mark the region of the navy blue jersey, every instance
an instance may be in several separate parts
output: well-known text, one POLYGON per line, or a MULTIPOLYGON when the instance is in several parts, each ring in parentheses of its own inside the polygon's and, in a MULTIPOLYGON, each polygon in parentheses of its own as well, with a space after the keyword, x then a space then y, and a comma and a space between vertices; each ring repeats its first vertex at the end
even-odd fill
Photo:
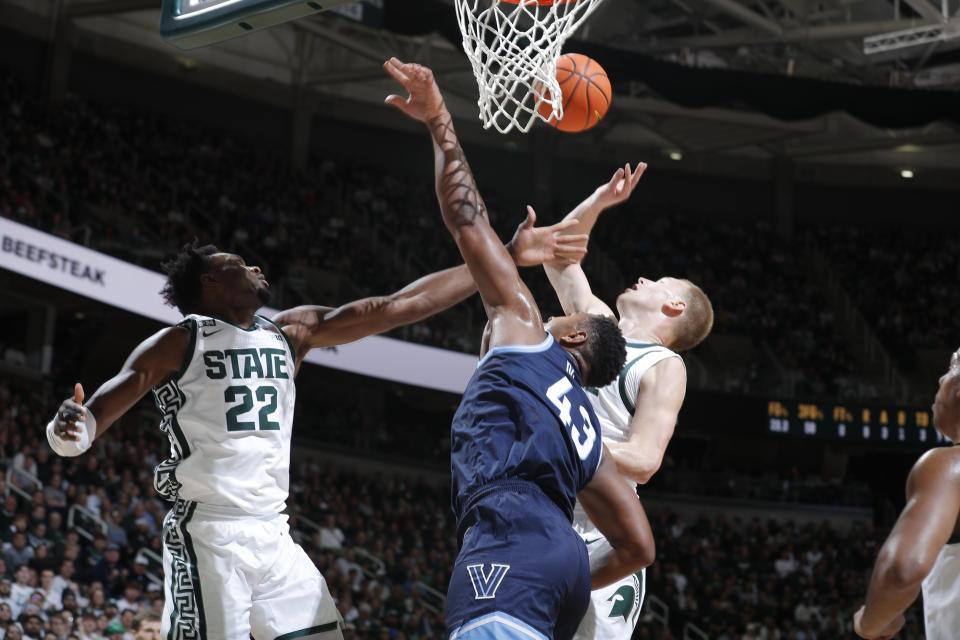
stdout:
POLYGON ((549 335, 540 345, 495 347, 483 358, 467 387, 452 423, 451 452, 453 510, 459 522, 468 501, 479 490, 497 480, 522 479, 533 483, 571 519, 577 493, 590 482, 599 464, 602 451, 599 423, 582 386, 578 368, 572 358, 549 335))

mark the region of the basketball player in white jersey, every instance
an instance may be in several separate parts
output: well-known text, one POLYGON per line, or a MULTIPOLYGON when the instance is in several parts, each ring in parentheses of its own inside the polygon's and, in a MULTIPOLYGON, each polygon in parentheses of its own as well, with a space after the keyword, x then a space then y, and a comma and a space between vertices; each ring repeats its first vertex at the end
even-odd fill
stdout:
MULTIPOLYGON (((593 293, 581 265, 552 263, 544 266, 566 314, 582 312, 616 317, 627 342, 627 358, 623 371, 612 384, 592 391, 591 400, 602 426, 603 439, 625 480, 635 485, 647 483, 658 470, 673 432, 686 390, 686 369, 677 352, 689 350, 706 338, 712 328, 713 313, 710 301, 700 288, 686 280, 668 277, 653 281, 641 277, 615 300, 616 313, 593 293)), ((591 593, 591 604, 575 636, 577 640, 629 640, 637 624, 644 595, 644 571, 591 593)), ((567 232, 589 234, 602 212, 628 199, 647 166, 641 162, 634 170, 629 163, 567 215, 566 221, 579 220, 567 232)), ((610 546, 578 504, 574 526, 586 542, 592 565, 610 551, 610 546)))
MULTIPOLYGON (((466 265, 426 276, 393 295, 364 299, 336 308, 306 306, 284 311, 271 320, 256 314, 269 301, 269 285, 258 266, 248 266, 241 257, 193 242, 163 267, 169 277, 162 293, 169 304, 177 306, 186 319, 153 335, 135 348, 119 374, 102 385, 85 404, 80 383, 47 427, 48 442, 59 455, 80 455, 151 389, 163 415, 161 428, 170 438, 170 456, 156 468, 155 485, 159 494, 175 502, 163 525, 165 586, 164 637, 173 640, 277 640, 342 638, 337 610, 321 574, 290 536, 284 509, 289 487, 290 444, 295 400, 294 377, 308 350, 339 345, 423 319, 446 309, 477 290, 466 265)), ((584 252, 585 237, 570 242, 556 233, 566 225, 535 230, 532 215, 519 228, 510 249, 517 264, 540 264, 547 259, 573 259, 584 252)))
MULTIPOLYGON (((960 447, 955 445, 928 450, 915 464, 907 480, 905 508, 879 553, 869 585, 865 604, 854 615, 854 631, 862 638, 873 640, 892 638, 904 625, 904 613, 922 590, 926 640, 954 640, 960 636, 960 447)), ((953 443, 960 443, 960 351, 953 354, 947 373, 941 377, 933 406, 934 427, 953 443)))

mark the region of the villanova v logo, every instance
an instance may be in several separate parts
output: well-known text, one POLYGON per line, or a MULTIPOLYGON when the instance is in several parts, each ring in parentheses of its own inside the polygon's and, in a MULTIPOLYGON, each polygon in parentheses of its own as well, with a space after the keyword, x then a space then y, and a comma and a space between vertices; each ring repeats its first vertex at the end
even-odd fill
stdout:
POLYGON ((492 599, 496 597, 496 592, 505 576, 510 569, 510 565, 500 564, 491 564, 489 571, 485 571, 485 564, 475 564, 466 566, 475 592, 475 599, 492 599))

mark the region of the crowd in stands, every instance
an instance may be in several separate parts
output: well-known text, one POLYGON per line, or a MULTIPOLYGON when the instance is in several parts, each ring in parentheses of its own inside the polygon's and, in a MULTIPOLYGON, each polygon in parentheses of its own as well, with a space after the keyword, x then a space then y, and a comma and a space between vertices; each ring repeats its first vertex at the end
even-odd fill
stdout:
MULTIPOLYGON (((163 609, 162 566, 155 559, 162 556, 162 522, 169 506, 154 495, 153 467, 168 451, 160 431, 135 415, 112 427, 111 434, 80 458, 59 458, 48 449, 42 423, 58 402, 41 393, 40 386, 0 379, 0 536, 0 639, 63 640, 131 640, 137 627, 159 622, 163 609), (93 514, 105 524, 103 530, 86 514, 93 514)), ((436 595, 444 593, 456 552, 447 491, 423 484, 337 473, 302 460, 292 474, 291 524, 294 535, 322 571, 345 619, 347 638, 411 640, 444 637, 442 603, 436 595)))
MULTIPOLYGON (((647 591, 666 603, 671 611, 668 630, 650 619, 650 609, 635 638, 671 640, 683 637, 683 626, 691 622, 714 640, 829 640, 852 636, 852 614, 863 604, 868 578, 882 538, 881 533, 856 522, 848 531, 822 524, 798 525, 794 523, 717 517, 682 518, 668 510, 651 515, 651 524, 657 535, 657 562, 647 570, 647 591)), ((906 640, 917 640, 923 637, 920 609, 916 605, 908 611, 906 628, 896 637, 906 640)))
POLYGON ((721 498, 794 504, 809 504, 854 507, 873 507, 875 497, 867 483, 851 478, 838 478, 827 480, 817 475, 803 474, 796 469, 784 470, 779 473, 770 471, 760 474, 739 473, 729 468, 714 470, 689 466, 684 468, 671 466, 655 476, 644 489, 661 492, 694 496, 711 496, 721 498))
MULTIPOLYGON (((332 278, 339 302, 355 296, 391 292, 422 274, 460 262, 455 247, 440 228, 432 180, 413 181, 375 168, 322 159, 303 174, 291 170, 284 156, 209 128, 123 107, 93 104, 74 96, 52 118, 36 95, 8 75, 0 78, 4 125, 0 133, 0 214, 153 267, 180 243, 195 236, 264 263, 289 305, 310 297, 316 282, 332 278)), ((642 207, 642 188, 621 213, 605 217, 595 233, 594 250, 605 254, 618 271, 596 279, 605 296, 612 299, 635 276, 681 275, 693 279, 711 296, 716 310, 715 332, 749 336, 785 369, 802 373, 796 394, 817 396, 870 395, 872 389, 858 380, 858 365, 836 330, 830 306, 816 287, 809 286, 809 272, 794 250, 769 224, 708 221, 680 212, 632 213, 642 207)), ((950 340, 952 308, 941 285, 957 275, 956 253, 949 242, 907 234, 917 251, 891 251, 904 237, 896 232, 884 237, 853 229, 831 234, 838 246, 867 245, 871 262, 896 276, 890 281, 869 276, 875 270, 862 268, 863 252, 836 251, 830 254, 882 333, 893 342, 907 340, 917 344, 950 340)), ((483 314, 477 301, 400 332, 403 338, 465 351, 477 349, 483 314)), ((487 188, 484 193, 497 228, 505 238, 517 221, 508 212, 521 209, 487 188)), ((535 294, 552 313, 558 308, 543 278, 533 276, 535 294)), ((771 377, 746 373, 743 390, 758 393, 771 377)))
MULTIPOLYGON (((198 236, 266 263, 273 278, 284 283, 293 301, 321 271, 349 284, 339 299, 394 290, 422 273, 459 261, 454 247, 442 233, 439 243, 435 199, 430 181, 411 181, 379 170, 325 160, 310 168, 309 178, 290 170, 283 158, 210 129, 131 110, 91 104, 75 96, 54 119, 31 93, 7 75, 2 82, 6 126, 0 133, 0 214, 102 249, 155 264, 163 254, 187 238, 198 236), (422 250, 428 236, 431 252, 422 250)), ((642 195, 620 214, 603 218, 594 242, 619 266, 619 277, 602 279, 611 298, 629 275, 684 274, 700 284, 712 296, 717 312, 716 332, 751 336, 786 368, 802 372, 797 395, 866 397, 881 393, 858 378, 857 364, 837 332, 829 303, 809 283, 809 271, 767 223, 705 222, 679 213, 643 216, 642 225, 629 209, 642 207, 642 195)), ((908 353, 913 346, 950 344, 954 308, 944 287, 959 269, 951 242, 933 232, 864 230, 853 227, 819 231, 821 241, 852 294, 895 355, 908 353)), ((482 312, 477 304, 401 331, 403 338, 469 351, 476 349, 482 312)), ((486 192, 490 208, 506 235, 511 224, 494 192, 486 192)), ((770 378, 754 373, 745 377, 743 390, 756 393, 770 378)), ((540 300, 552 301, 548 289, 537 288, 540 300)))
MULTIPOLYGON (((46 445, 41 424, 56 402, 39 385, 0 378, 0 535, 3 543, 0 561, 0 640, 124 640, 153 637, 133 630, 159 621, 163 609, 162 568, 155 559, 162 552, 161 529, 167 505, 154 496, 151 467, 166 453, 167 444, 154 426, 156 417, 132 413, 87 455, 67 460, 53 455, 46 445), (94 513, 105 525, 101 530, 83 513, 94 513)), ((681 518, 669 511, 650 512, 658 546, 658 562, 648 571, 648 591, 671 607, 669 628, 647 615, 637 638, 679 638, 687 621, 719 640, 812 640, 842 637, 862 596, 882 533, 859 524, 847 531, 829 527, 729 518, 681 518)), ((413 640, 443 637, 442 599, 457 550, 447 488, 422 482, 340 471, 295 455, 291 481, 291 531, 323 573, 345 621, 347 639, 413 640)), ((752 500, 863 504, 862 485, 852 489, 796 477, 780 478, 768 473, 763 483, 730 472, 702 476, 717 488, 710 494, 752 500)), ((644 490, 704 493, 704 482, 691 483, 694 475, 673 467, 644 490)), ((914 613, 903 638, 921 638, 914 613)))
POLYGON ((827 255, 840 274, 846 291, 854 298, 866 319, 875 329, 895 359, 909 365, 910 356, 917 348, 932 347, 956 348, 957 337, 955 322, 960 307, 952 288, 960 274, 960 242, 954 234, 945 234, 937 230, 898 225, 894 227, 873 226, 823 227, 814 231, 817 244, 827 255), (853 252, 850 247, 862 248, 853 252))
POLYGON ((831 308, 823 294, 809 282, 809 274, 793 247, 781 238, 771 224, 765 221, 739 223, 708 220, 680 211, 671 211, 658 215, 643 211, 642 196, 623 205, 624 211, 604 218, 595 233, 596 243, 613 255, 625 274, 680 275, 697 283, 708 293, 716 310, 714 332, 748 336, 775 356, 782 366, 803 373, 799 395, 838 396, 846 389, 846 381, 858 366, 849 350, 837 333, 831 308))

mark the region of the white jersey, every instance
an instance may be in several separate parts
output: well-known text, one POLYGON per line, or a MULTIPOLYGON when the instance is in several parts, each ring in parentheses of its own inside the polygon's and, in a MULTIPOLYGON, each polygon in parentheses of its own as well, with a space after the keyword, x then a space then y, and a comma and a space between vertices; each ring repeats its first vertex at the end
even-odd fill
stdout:
POLYGON ((950 640, 957 637, 958 630, 960 630, 960 535, 955 535, 940 552, 931 571, 922 584, 926 636, 927 640, 950 640))
POLYGON ((156 402, 163 415, 160 429, 168 435, 171 445, 170 457, 156 467, 155 486, 161 496, 260 515, 283 512, 288 494, 290 449, 295 400, 295 357, 285 336, 279 328, 267 319, 256 315, 250 329, 243 329, 222 320, 191 314, 180 325, 190 330, 192 335, 182 367, 178 375, 153 390, 156 402))
MULTIPOLYGON (((680 356, 666 347, 657 344, 643 343, 628 340, 626 344, 627 357, 621 374, 611 383, 600 389, 588 389, 591 402, 601 425, 602 438, 605 443, 616 443, 628 441, 630 435, 630 425, 635 409, 635 404, 642 376, 656 364, 667 359, 680 356)), ((601 536, 578 502, 575 509, 574 526, 578 533, 587 540, 596 539, 601 536)), ((634 489, 637 483, 629 482, 634 489)))

